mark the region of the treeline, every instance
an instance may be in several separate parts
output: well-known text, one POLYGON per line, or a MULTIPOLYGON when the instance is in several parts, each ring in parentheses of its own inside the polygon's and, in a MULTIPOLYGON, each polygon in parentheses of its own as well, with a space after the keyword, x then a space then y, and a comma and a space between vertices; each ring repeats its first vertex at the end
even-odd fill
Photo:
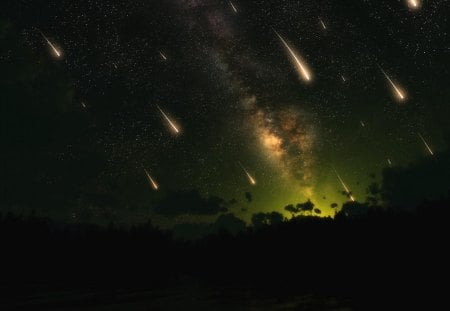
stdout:
POLYGON ((432 287, 438 294, 441 289, 436 281, 444 276, 448 263, 447 258, 449 199, 425 203, 414 213, 406 213, 385 209, 369 209, 365 215, 351 216, 341 213, 335 219, 301 216, 273 225, 266 225, 232 234, 224 230, 195 241, 185 241, 174 239, 171 232, 164 232, 154 227, 151 223, 129 227, 63 224, 34 216, 22 217, 11 214, 0 215, 0 236, 3 298, 8 299, 31 292, 36 286, 77 288, 86 286, 127 287, 160 287, 189 277, 210 284, 255 286, 283 292, 310 293, 319 293, 357 297, 363 301, 375 294, 390 298, 400 295, 399 289, 412 292, 427 291, 432 287))

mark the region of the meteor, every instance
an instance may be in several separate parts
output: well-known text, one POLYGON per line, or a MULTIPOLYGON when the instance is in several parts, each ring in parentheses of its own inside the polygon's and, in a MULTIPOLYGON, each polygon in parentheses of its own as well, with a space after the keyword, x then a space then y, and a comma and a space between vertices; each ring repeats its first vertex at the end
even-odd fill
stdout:
POLYGON ((274 31, 281 41, 289 53, 300 76, 304 81, 309 82, 311 81, 311 74, 308 69, 305 63, 301 61, 300 56, 299 57, 278 32, 274 30, 274 31))
POLYGON ((423 136, 419 133, 418 134, 418 135, 424 144, 428 151, 433 157, 434 155, 434 153, 428 144, 425 140, 423 136))
POLYGON ((380 69, 384 75, 391 85, 397 97, 400 101, 404 101, 406 98, 406 94, 401 89, 401 88, 396 85, 383 69, 379 66, 380 69))
POLYGON ((407 0, 408 4, 408 6, 412 9, 419 9, 420 5, 420 0, 407 0))
POLYGON ((176 134, 179 134, 180 131, 179 130, 172 120, 168 117, 162 109, 157 105, 157 107, 160 112, 165 119, 173 130, 174 130, 176 134))
POLYGON ((246 169, 239 161, 239 164, 247 176, 249 181, 251 185, 256 185, 256 181, 246 169))
POLYGON ((145 172, 151 187, 156 191, 160 188, 159 187, 158 185, 148 172, 145 168, 144 170, 145 172))
POLYGON ((85 108, 86 108, 86 104, 83 102, 81 102, 82 107, 85 108))
POLYGON ((362 127, 365 127, 365 124, 361 119, 360 123, 362 127))
POLYGON ((387 160, 389 166, 392 166, 392 162, 389 157, 387 160))
POLYGON ((232 9, 235 13, 238 13, 237 7, 232 3, 234 2, 229 1, 230 5, 232 9))
POLYGON ((167 56, 166 58, 165 53, 164 55, 162 51, 159 51, 160 56, 162 57, 165 62, 167 60, 167 56))
POLYGON ((38 31, 40 32, 42 36, 53 51, 54 53, 58 58, 61 57, 61 53, 54 45, 42 32, 43 31, 38 31))
POLYGON ((346 83, 346 79, 342 74, 341 77, 344 83, 345 81, 346 83))
POLYGON ((355 202, 355 199, 351 193, 350 189, 347 186, 344 182, 343 180, 335 168, 333 168, 341 184, 351 200, 351 201, 355 202))
POLYGON ((321 18, 319 16, 319 20, 321 24, 321 25, 325 31, 327 28, 325 24, 321 18))

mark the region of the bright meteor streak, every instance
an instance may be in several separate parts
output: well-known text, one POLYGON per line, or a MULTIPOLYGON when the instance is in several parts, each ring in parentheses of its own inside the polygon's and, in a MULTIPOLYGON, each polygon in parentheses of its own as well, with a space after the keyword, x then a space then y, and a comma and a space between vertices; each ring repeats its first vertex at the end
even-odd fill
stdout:
POLYGON ((344 189, 348 195, 352 202, 353 201, 354 203, 355 199, 351 193, 350 189, 347 186, 344 182, 340 175, 339 174, 336 169, 334 169, 335 173, 344 189))
POLYGON ((235 13, 238 13, 237 7, 230 1, 229 2, 231 7, 235 13))
POLYGON ((423 136, 419 133, 418 134, 418 135, 424 144, 428 151, 433 157, 434 155, 434 153, 431 148, 425 140, 423 136))
POLYGON ((256 185, 256 181, 246 169, 239 161, 239 164, 247 176, 251 185, 256 185))
POLYGON ((53 51, 57 57, 61 57, 61 53, 47 37, 40 31, 40 32, 42 36, 46 41, 47 43, 53 51))
POLYGON ((159 53, 163 59, 164 60, 166 61, 167 59, 168 58, 164 55, 166 54, 163 54, 160 50, 159 53))
POLYGON ((145 172, 147 176, 149 182, 152 188, 156 191, 160 188, 159 187, 155 180, 153 179, 146 169, 144 169, 145 172))
POLYGON ((401 90, 392 80, 383 69, 379 66, 380 69, 384 75, 391 85, 393 89, 399 100, 403 101, 406 99, 406 95, 405 95, 404 91, 401 90))
POLYGON ((301 78, 307 82, 311 82, 311 74, 307 68, 307 66, 302 62, 300 58, 288 44, 278 32, 274 30, 274 31, 281 41, 291 56, 294 63, 301 78))
POLYGON ((321 25, 325 31, 327 28, 325 24, 321 18, 319 16, 319 20, 321 24, 321 25))
POLYGON ((162 109, 157 105, 158 110, 160 111, 162 115, 166 120, 170 126, 175 132, 177 134, 179 134, 180 131, 179 130, 172 120, 168 117, 162 109))

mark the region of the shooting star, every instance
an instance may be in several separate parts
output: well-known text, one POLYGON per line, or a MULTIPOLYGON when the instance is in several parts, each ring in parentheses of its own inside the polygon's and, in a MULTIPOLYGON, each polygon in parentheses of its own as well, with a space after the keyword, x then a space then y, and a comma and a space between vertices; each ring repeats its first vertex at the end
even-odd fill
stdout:
POLYGON ((350 190, 344 182, 343 180, 335 168, 333 168, 336 174, 336 175, 338 178, 345 191, 351 200, 351 201, 355 202, 355 199, 352 194, 350 190))
POLYGON ((414 10, 419 9, 420 7, 420 0, 407 0, 408 6, 410 8, 414 10))
POLYGON ((362 127, 365 127, 365 124, 361 119, 360 124, 362 127))
POLYGON ((324 30, 328 29, 327 28, 325 24, 321 18, 319 16, 319 20, 321 25, 324 30))
POLYGON ((145 172, 151 187, 154 188, 152 189, 156 191, 160 188, 159 187, 155 180, 154 180, 146 169, 144 169, 145 172))
POLYGON ((38 31, 40 32, 42 36, 53 51, 54 53, 58 58, 61 57, 61 53, 49 39, 44 35, 42 31, 38 31))
POLYGON ((247 170, 240 162, 238 162, 241 167, 247 176, 249 181, 251 185, 256 185, 256 181, 247 170))
POLYGON ((290 55, 300 77, 306 82, 310 82, 311 80, 311 74, 306 65, 304 62, 302 62, 301 58, 288 44, 284 39, 278 32, 274 30, 274 31, 281 41, 290 55))
POLYGON ((169 125, 174 131, 177 135, 178 133, 179 135, 180 131, 175 124, 166 114, 157 104, 157 107, 160 112, 169 125))
POLYGON ((341 77, 344 83, 345 81, 346 83, 346 79, 342 74, 341 77))
POLYGON ((428 151, 433 157, 434 155, 434 153, 431 148, 425 140, 423 136, 419 133, 418 134, 418 135, 424 144, 428 151))
POLYGON ((235 13, 238 13, 237 7, 232 3, 234 2, 229 1, 230 5, 232 9, 235 13))
POLYGON ((390 158, 388 158, 387 161, 389 166, 392 166, 392 162, 390 158))
POLYGON ((382 68, 378 65, 378 66, 388 81, 391 85, 396 96, 400 101, 404 101, 406 99, 406 95, 404 91, 392 81, 392 80, 382 68))
POLYGON ((87 107, 85 103, 83 102, 81 102, 82 107, 85 108, 87 107))
POLYGON ((163 60, 166 61, 167 59, 167 58, 163 52, 161 51, 159 51, 159 53, 163 60))

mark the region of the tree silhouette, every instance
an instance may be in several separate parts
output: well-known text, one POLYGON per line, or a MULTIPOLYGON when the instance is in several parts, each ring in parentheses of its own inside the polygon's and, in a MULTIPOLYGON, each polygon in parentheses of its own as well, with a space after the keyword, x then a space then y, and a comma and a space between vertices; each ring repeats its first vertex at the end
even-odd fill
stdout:
POLYGON ((343 216, 351 218, 355 217, 359 217, 367 214, 369 207, 367 203, 362 203, 355 201, 350 201, 352 202, 347 202, 343 204, 342 209, 336 214, 338 215, 339 214, 340 216, 345 215, 343 216))
POLYGON ((366 192, 368 194, 367 199, 367 201, 370 205, 375 206, 379 204, 381 193, 381 189, 378 183, 377 182, 373 182, 367 187, 366 192))
POLYGON ((309 212, 311 215, 313 211, 315 205, 308 199, 306 202, 302 203, 298 203, 296 207, 297 207, 298 210, 304 212, 304 213, 309 212))
POLYGON ((292 217, 294 217, 299 211, 300 210, 293 205, 294 204, 290 204, 284 207, 285 210, 291 213, 292 217))
POLYGON ((277 225, 282 223, 284 218, 283 219, 283 215, 279 213, 274 211, 275 212, 267 213, 259 213, 253 214, 252 219, 252 225, 256 228, 260 228, 266 226, 273 225, 277 225))

